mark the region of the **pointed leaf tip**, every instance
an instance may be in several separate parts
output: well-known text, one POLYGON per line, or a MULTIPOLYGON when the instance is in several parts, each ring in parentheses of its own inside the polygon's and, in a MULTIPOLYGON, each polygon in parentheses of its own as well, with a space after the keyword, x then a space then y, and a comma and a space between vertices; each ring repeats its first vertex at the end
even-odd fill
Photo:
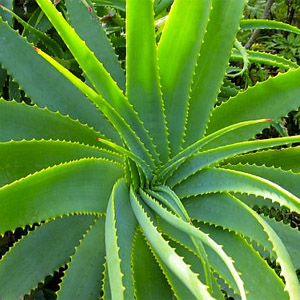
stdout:
POLYGON ((33 49, 37 52, 39 53, 40 49, 36 46, 33 46, 33 49))

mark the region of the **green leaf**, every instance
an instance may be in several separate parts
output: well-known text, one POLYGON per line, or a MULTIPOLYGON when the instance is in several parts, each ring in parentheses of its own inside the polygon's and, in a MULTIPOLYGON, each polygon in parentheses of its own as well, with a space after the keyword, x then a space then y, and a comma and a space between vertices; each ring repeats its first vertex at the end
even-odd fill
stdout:
POLYGON ((142 1, 128 0, 126 8, 126 32, 127 36, 126 43, 127 54, 126 59, 126 92, 129 100, 133 105, 144 125, 153 139, 153 141, 156 146, 161 159, 165 163, 168 159, 168 144, 160 85, 158 71, 153 10, 153 0, 148 0, 142 1))
POLYGON ((114 163, 100 159, 82 159, 76 161, 52 167, 0 188, 0 199, 1 207, 0 216, 1 220, 0 229, 0 233, 22 226, 61 215, 77 212, 94 213, 105 213, 110 193, 115 181, 122 176, 122 171, 120 167, 114 163))
MULTIPOLYGON (((246 52, 248 56, 249 61, 253 63, 256 63, 278 67, 283 69, 288 70, 291 68, 297 68, 299 67, 297 63, 291 61, 280 56, 262 52, 255 51, 251 51, 247 50, 246 52)), ((239 51, 235 49, 234 48, 230 58, 230 61, 235 62, 242 62, 243 58, 239 51)))
POLYGON ((4 257, 0 263, 0 277, 1 279, 0 294, 1 299, 18 300, 25 294, 29 293, 31 289, 35 288, 39 282, 43 280, 47 275, 51 274, 69 261, 69 257, 75 252, 75 248, 84 234, 95 219, 95 217, 90 215, 82 215, 80 216, 72 216, 60 218, 43 224, 34 231, 30 233, 19 241, 14 246, 4 257))
POLYGON ((68 47, 75 58, 93 85, 97 92, 101 94, 124 119, 149 150, 151 154, 157 157, 157 154, 151 141, 140 120, 138 119, 137 114, 133 109, 129 102, 125 97, 121 89, 117 85, 102 64, 75 31, 56 9, 50 0, 37 0, 37 2, 68 47))
POLYGON ((170 288, 156 260, 150 250, 141 231, 140 230, 136 230, 133 243, 132 261, 132 265, 134 277, 134 286, 136 299, 139 300, 149 299, 154 300, 168 300, 172 299, 172 293, 170 288))
POLYGON ((159 65, 164 103, 169 134, 170 145, 172 156, 180 151, 183 143, 185 126, 187 116, 189 95, 191 83, 199 52, 202 44, 211 7, 211 0, 205 0, 201 1, 195 0, 190 0, 187 6, 185 0, 175 0, 170 12, 159 43, 158 50, 159 65))
POLYGON ((35 139, 62 139, 70 141, 76 141, 87 144, 94 145, 100 144, 96 140, 96 138, 102 135, 86 125, 82 125, 80 122, 72 120, 69 116, 62 116, 60 113, 53 113, 46 109, 42 109, 35 106, 30 106, 23 103, 19 103, 12 101, 6 101, 0 98, 0 141, 5 142, 10 140, 35 139))
POLYGON ((224 192, 246 193, 267 198, 286 206, 292 210, 300 213, 300 199, 288 191, 274 183, 263 178, 246 173, 227 169, 215 168, 209 168, 203 170, 179 184, 180 185, 175 186, 174 190, 178 195, 180 197, 189 197, 195 195, 203 194, 207 193, 224 192))
POLYGON ((240 25, 240 29, 243 30, 267 29, 271 29, 285 31, 297 34, 300 34, 300 29, 296 27, 289 24, 273 20, 257 19, 248 19, 246 20, 241 20, 240 25))
POLYGON ((234 266, 231 258, 227 256, 227 254, 223 251, 222 247, 213 240, 207 235, 200 231, 189 223, 179 218, 168 211, 160 205, 158 203, 156 200, 150 198, 144 191, 141 195, 142 199, 162 218, 167 222, 176 228, 184 232, 189 235, 193 236, 195 239, 199 240, 204 244, 213 249, 227 267, 234 279, 238 287, 242 300, 246 300, 246 294, 244 288, 244 284, 234 266))
POLYGON ((276 138, 271 139, 250 141, 232 144, 223 146, 209 150, 198 153, 190 157, 179 167, 177 171, 173 173, 172 177, 168 179, 168 185, 173 186, 179 183, 183 180, 192 175, 196 172, 208 166, 216 164, 229 157, 232 157, 238 154, 261 149, 266 148, 287 144, 295 142, 300 141, 300 137, 296 136, 292 137, 276 138))
MULTIPOLYGON (((213 0, 212 5, 213 8, 209 17, 210 20, 207 27, 207 31, 204 37, 204 40, 197 63, 191 89, 189 114, 187 124, 186 139, 185 146, 192 144, 203 136, 207 125, 207 122, 218 95, 221 83, 222 83, 236 34, 238 25, 242 16, 244 5, 244 0, 237 1, 233 0, 222 1, 218 0, 213 0), (218 33, 218 37, 216 39, 216 33, 218 33)), ((251 120, 259 119, 258 117, 251 120)))
POLYGON ((300 188, 299 184, 300 180, 300 174, 296 174, 289 171, 284 171, 279 168, 261 166, 251 165, 246 164, 246 165, 239 164, 237 165, 227 165, 222 167, 228 169, 235 170, 251 174, 264 178, 277 184, 283 188, 290 192, 299 198, 300 198, 300 188))
MULTIPOLYGON (((277 76, 269 79, 263 83, 259 83, 225 102, 220 106, 216 107, 213 111, 208 125, 207 134, 209 134, 219 129, 238 122, 263 118, 269 118, 275 121, 286 115, 290 111, 297 108, 300 104, 299 98, 296 96, 300 93, 299 79, 300 69, 291 70, 286 73, 277 75, 277 76), (227 118, 223 116, 231 116, 227 118)), ((264 128, 264 124, 257 124, 259 125, 240 129, 232 133, 218 139, 209 145, 211 147, 220 146, 250 139, 264 128)))
POLYGON ((104 231, 105 219, 100 217, 84 236, 80 242, 79 246, 77 246, 75 254, 71 258, 71 260, 68 264, 68 268, 64 277, 63 278, 60 289, 58 293, 58 299, 61 300, 79 299, 92 300, 98 300, 100 296, 100 286, 102 274, 104 270, 105 254, 105 246, 103 242, 104 238, 104 231))
POLYGON ((284 170, 290 170, 299 174, 300 170, 300 162, 299 158, 300 154, 300 146, 295 147, 291 147, 278 150, 271 150, 253 153, 251 153, 244 155, 235 157, 227 160, 225 163, 236 164, 240 163, 244 163, 260 165, 265 165, 269 167, 273 166, 282 168, 284 170))
POLYGON ((46 107, 52 111, 58 111, 63 114, 69 114, 74 119, 79 119, 81 123, 86 123, 100 131, 108 137, 119 142, 118 134, 94 105, 90 103, 82 93, 65 78, 55 70, 36 53, 30 44, 27 43, 25 39, 19 36, 15 31, 2 21, 0 19, 0 34, 1 38, 4 42, 0 42, 0 62, 3 66, 14 78, 32 101, 41 107, 46 107))
POLYGON ((85 6, 83 1, 73 0, 67 0, 66 4, 68 16, 71 24, 81 38, 85 41, 87 45, 98 59, 112 76, 122 90, 125 90, 125 79, 124 72, 121 67, 120 63, 108 38, 98 19, 97 15, 93 11, 92 9, 90 10, 85 6))
POLYGON ((208 300, 213 299, 207 290, 207 286, 200 282, 197 275, 190 270, 190 267, 185 264, 182 258, 178 256, 174 250, 168 244, 163 238, 154 225, 148 215, 145 211, 142 205, 134 193, 131 188, 130 196, 132 208, 137 219, 142 228, 143 231, 153 249, 158 256, 163 262, 178 278, 189 290, 196 298, 208 300))
POLYGON ((99 5, 107 6, 107 5, 118 9, 125 10, 126 6, 126 0, 93 0, 93 2, 99 5))
MULTIPOLYGON (((13 26, 13 19, 12 15, 7 12, 3 11, 0 10, 0 18, 4 19, 3 20, 8 22, 9 24, 9 25, 13 26)), ((3 0, 1 1, 1 5, 2 5, 12 10, 13 8, 13 0, 3 0)))
POLYGON ((5 157, 5 160, 2 160, 0 167, 0 186, 7 184, 26 176, 30 174, 48 167, 62 163, 89 157, 100 158, 105 158, 123 164, 123 158, 116 153, 111 152, 107 150, 76 143, 61 141, 30 140, 32 141, 13 141, 4 143, 0 143, 0 157, 5 157))
POLYGON ((129 191, 125 181, 118 181, 114 186, 109 202, 106 215, 105 232, 105 236, 106 254, 109 278, 112 297, 113 300, 118 300, 127 299, 129 300, 134 299, 134 296, 131 265, 131 251, 135 229, 137 225, 137 222, 131 208, 130 204, 129 191))

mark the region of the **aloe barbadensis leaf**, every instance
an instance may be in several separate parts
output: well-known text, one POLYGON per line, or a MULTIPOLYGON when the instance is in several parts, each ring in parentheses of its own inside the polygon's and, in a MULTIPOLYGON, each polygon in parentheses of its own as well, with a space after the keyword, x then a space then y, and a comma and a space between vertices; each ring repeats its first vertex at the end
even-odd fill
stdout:
POLYGON ((245 20, 241 20, 240 25, 240 29, 243 30, 267 29, 281 30, 284 31, 290 32, 296 34, 300 34, 300 29, 294 26, 278 21, 274 20, 258 19, 249 19, 245 20))
POLYGON ((78 244, 83 235, 88 229, 95 219, 95 216, 89 215, 63 217, 43 224, 16 243, 4 257, 0 262, 0 277, 1 281, 0 292, 0 297, 3 299, 18 300, 37 286, 39 282, 43 281, 46 276, 50 275, 60 267, 64 265, 69 261, 69 257, 75 252, 75 248, 78 244), (24 259, 24 253, 26 253, 26 259, 24 259))
POLYGON ((98 16, 94 13, 92 9, 88 9, 84 4, 83 1, 71 0, 66 0, 67 13, 70 20, 70 23, 79 35, 86 43, 89 48, 93 51, 95 56, 101 61, 106 69, 111 75, 122 90, 125 90, 125 77, 124 72, 121 67, 121 65, 107 36, 99 21, 98 16))
MULTIPOLYGON (((119 113, 104 99, 86 84, 74 75, 67 69, 60 64, 40 49, 35 48, 38 53, 53 66, 67 78, 76 86, 95 104, 99 107, 103 113, 110 121, 122 137, 124 142, 127 146, 133 153, 133 155, 137 155, 143 160, 148 163, 152 167, 154 167, 153 161, 148 149, 146 149, 134 131, 130 127, 119 113)), ((120 147, 117 144, 116 147, 120 147)), ((109 141, 106 142, 109 143, 109 141)))
POLYGON ((59 215, 79 212, 90 213, 105 213, 110 194, 114 183, 123 175, 121 167, 115 163, 101 159, 82 159, 80 160, 56 166, 41 171, 15 182, 0 188, 0 199, 1 207, 0 216, 1 220, 0 227, 0 233, 28 224, 59 216, 59 215))
MULTIPOLYGON (((13 26, 14 21, 12 16, 8 12, 2 11, 0 9, 0 18, 4 19, 3 20, 8 22, 10 26, 13 26)), ((14 6, 13 0, 2 0, 1 3, 4 6, 10 9, 11 11, 13 8, 13 4, 14 6)))
POLYGON ((126 0, 93 0, 93 2, 99 5, 104 5, 104 6, 108 5, 112 7, 114 7, 118 9, 125 10, 126 4, 126 0))
POLYGON ((109 202, 106 215, 105 232, 106 257, 110 284, 112 296, 112 300, 130 300, 134 299, 133 282, 131 263, 132 247, 135 230, 137 226, 137 222, 133 213, 130 205, 129 190, 124 180, 119 180, 114 186, 109 202))
POLYGON ((172 292, 153 254, 149 248, 145 239, 145 238, 139 228, 135 234, 132 249, 132 257, 131 261, 134 278, 134 293, 137 300, 152 299, 163 300, 172 299, 172 292))
POLYGON ((223 250, 221 246, 219 245, 207 235, 200 231, 196 228, 187 222, 179 218, 162 207, 156 200, 152 199, 145 193, 141 193, 142 198, 159 216, 172 225, 176 228, 184 232, 189 235, 192 235, 195 239, 199 239, 202 243, 213 249, 227 267, 234 279, 238 287, 239 292, 242 300, 246 300, 246 294, 244 289, 243 282, 240 277, 234 266, 231 258, 227 256, 227 255, 223 250))
POLYGON ((265 165, 269 167, 273 166, 282 168, 284 170, 290 170, 296 173, 300 173, 300 159, 299 161, 300 153, 300 146, 285 148, 278 150, 270 150, 253 153, 251 153, 244 155, 235 157, 227 160, 227 162, 231 164, 244 163, 260 165, 265 165))
POLYGON ((11 28, 6 24, 0 20, 0 33, 3 40, 11 41, 8 43, 0 43, 0 62, 8 71, 32 100, 35 103, 41 107, 47 107, 53 111, 58 111, 63 114, 70 114, 71 118, 75 119, 79 119, 82 123, 86 123, 100 131, 108 137, 113 139, 114 141, 118 141, 118 134, 95 106, 89 102, 83 94, 74 86, 40 57, 36 53, 31 46, 11 28))
POLYGON ((102 134, 93 129, 74 120, 67 116, 63 116, 59 113, 53 113, 46 109, 42 109, 36 106, 30 106, 23 103, 19 103, 12 101, 6 101, 0 98, 0 141, 4 142, 12 140, 33 139, 58 139, 82 143, 92 145, 100 145, 95 139, 102 134))
MULTIPOLYGON (((250 87, 245 91, 238 94, 213 110, 210 120, 208 124, 207 135, 219 129, 238 122, 263 118, 269 118, 276 121, 292 110, 297 108, 300 104, 299 98, 296 96, 300 93, 299 79, 300 69, 296 69, 269 79, 262 83, 257 83, 254 87, 250 87), (226 118, 223 116, 230 116, 230 118, 226 118)), ((232 133, 227 134, 226 137, 222 137, 216 140, 209 145, 211 147, 219 146, 247 140, 253 137, 253 136, 264 128, 264 124, 259 124, 254 126, 240 129, 232 133)))
POLYGON ((124 95, 122 91, 117 85, 110 75, 92 52, 74 30, 56 9, 50 0, 37 0, 37 2, 58 32, 85 73, 93 85, 97 92, 101 94, 124 119, 146 146, 154 157, 157 158, 157 154, 151 141, 136 113, 124 95))
POLYGON ((173 248, 172 249, 157 230, 153 223, 135 194, 131 188, 130 196, 132 208, 137 219, 145 235, 151 246, 157 255, 163 262, 178 278, 188 289, 197 299, 213 300, 212 296, 209 293, 206 286, 198 279, 198 275, 191 271, 190 267, 184 263, 183 259, 177 255, 173 248))
POLYGON ((153 139, 153 141, 156 146, 162 162, 168 161, 168 145, 167 134, 162 97, 160 86, 158 70, 154 23, 153 0, 135 1, 137 0, 127 0, 126 11, 126 47, 127 51, 126 62, 126 93, 129 100, 133 105, 144 125, 153 139))
POLYGON ((180 152, 176 155, 162 167, 160 172, 157 177, 157 181, 164 180, 178 168, 180 164, 184 163, 185 160, 190 157, 196 152, 198 151, 206 145, 212 142, 216 139, 232 131, 238 130, 240 128, 257 124, 272 121, 268 119, 263 119, 261 120, 249 121, 245 122, 237 123, 227 127, 221 129, 197 141, 180 152))
POLYGON ((197 153, 187 159, 173 174, 167 181, 168 185, 173 186, 178 183, 192 175, 198 171, 208 166, 216 164, 229 157, 244 153, 251 151, 293 143, 300 141, 300 136, 293 136, 291 137, 275 138, 271 139, 250 141, 232 144, 223 146, 209 150, 197 153))
MULTIPOLYGON (((278 67, 282 69, 288 70, 291 68, 299 68, 298 64, 292 61, 280 56, 268 53, 253 51, 248 50, 247 52, 248 58, 251 63, 256 63, 278 67)), ((242 62, 243 58, 239 51, 235 49, 234 48, 230 58, 230 61, 235 62, 242 62)))
POLYGON ((296 174, 290 171, 284 171, 279 168, 260 166, 244 164, 231 165, 229 164, 222 167, 227 169, 240 171, 258 176, 264 178, 277 184, 283 188, 290 192, 299 198, 300 198, 300 184, 299 186, 300 178, 300 174, 296 174))
MULTIPOLYGON (((187 123, 186 140, 185 147, 193 143, 203 136, 209 116, 214 105, 223 79, 237 31, 238 25, 242 16, 244 5, 244 0, 237 1, 233 0, 225 1, 213 0, 212 5, 212 9, 204 40, 197 63, 191 89, 189 114, 187 123), (217 39, 215 35, 216 31, 219 34, 217 39)), ((257 119, 261 118, 253 118, 252 120, 257 119)))
POLYGON ((185 0, 175 0, 170 12, 159 43, 158 50, 159 65, 162 89, 165 110, 170 143, 171 153, 173 155, 177 154, 181 149, 184 138, 185 125, 187 116, 188 108, 189 94, 194 71, 199 53, 203 40, 211 8, 211 0, 205 0, 201 1, 195 0, 190 0, 187 6, 185 0))
POLYGON ((105 218, 99 217, 83 237, 76 249, 76 251, 68 264, 68 268, 62 281, 57 299, 62 300, 76 299, 95 300, 99 299, 101 291, 99 287, 101 282, 101 276, 103 272, 105 259, 105 246, 103 242, 104 238, 104 232, 105 218))
POLYGON ((251 194, 264 197, 285 206, 298 213, 300 212, 300 199, 288 191, 276 184, 266 179, 250 174, 238 171, 228 169, 216 168, 209 168, 201 171, 174 187, 174 190, 180 198, 194 196, 201 194, 220 192, 230 192, 246 194, 251 194))
POLYGON ((0 170, 0 186, 7 184, 45 168, 66 162, 83 158, 103 158, 123 164, 123 157, 113 152, 103 149, 82 144, 63 141, 39 140, 32 140, 28 141, 14 141, 3 143, 0 142, 0 157, 5 157, 5 160, 2 160, 0 170), (27 160, 23 160, 25 156, 27 160))

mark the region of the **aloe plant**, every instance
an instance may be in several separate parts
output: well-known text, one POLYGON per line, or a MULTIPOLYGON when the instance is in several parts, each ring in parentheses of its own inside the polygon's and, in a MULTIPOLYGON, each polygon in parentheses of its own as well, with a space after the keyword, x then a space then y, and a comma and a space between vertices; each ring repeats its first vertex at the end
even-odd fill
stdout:
POLYGON ((300 146, 277 150, 270 148, 300 142, 299 136, 260 140, 252 139, 256 134, 300 105, 300 70, 295 68, 239 93, 215 108, 216 100, 225 75, 244 7, 243 1, 197 0, 175 0, 158 43, 155 36, 153 0, 126 0, 126 76, 99 22, 92 6, 87 1, 67 0, 68 22, 49 0, 37 0, 38 5, 53 25, 85 74, 79 79, 52 56, 28 42, 5 22, 0 21, 0 62, 35 105, 28 105, 11 101, 0 100, 0 206, 0 234, 35 224, 30 231, 11 247, 0 262, 0 298, 7 300, 21 299, 35 289, 44 278, 66 265, 57 299, 151 300, 192 299, 224 299, 224 293, 243 300, 300 299, 300 287, 295 270, 300 268, 299 231, 287 225, 256 213, 252 206, 287 207, 291 212, 300 213, 299 162, 300 146), (265 259, 278 264, 281 270, 279 275, 267 263, 265 259))

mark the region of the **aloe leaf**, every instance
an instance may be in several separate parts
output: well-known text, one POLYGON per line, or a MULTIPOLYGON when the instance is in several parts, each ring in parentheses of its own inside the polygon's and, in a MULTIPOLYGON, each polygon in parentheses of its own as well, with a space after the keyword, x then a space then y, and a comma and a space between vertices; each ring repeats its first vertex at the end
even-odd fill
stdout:
POLYGON ((126 6, 126 0, 93 0, 93 2, 99 5, 107 6, 107 5, 118 9, 125 10, 126 6))
POLYGON ((157 157, 157 154, 151 141, 140 120, 138 119, 137 114, 133 109, 121 90, 114 81, 110 75, 92 52, 74 30, 56 9, 50 0, 37 0, 37 2, 58 32, 89 79, 98 93, 100 93, 125 120, 150 151, 153 155, 157 157))
POLYGON ((61 48, 57 42, 44 33, 40 31, 26 22, 16 14, 15 13, 4 6, 0 4, 0 8, 13 16, 24 28, 24 30, 26 30, 31 33, 47 48, 51 51, 53 55, 60 57, 62 57, 63 53, 61 48))
POLYGON ((133 243, 132 256, 132 265, 134 277, 134 293, 137 300, 149 299, 158 300, 167 300, 172 298, 172 292, 157 262, 145 240, 144 236, 140 230, 136 230, 133 243), (151 272, 147 271, 151 269, 151 272))
POLYGON ((273 166, 282 168, 284 170, 290 170, 296 173, 300 173, 300 162, 299 158, 300 154, 300 146, 286 148, 278 150, 270 150, 247 154, 240 156, 235 157, 227 160, 225 163, 235 164, 240 163, 244 163, 260 165, 265 165, 269 167, 273 166))
POLYGON ((156 146, 161 159, 165 163, 168 159, 168 144, 163 105, 158 72, 157 57, 155 34, 153 8, 153 0, 148 0, 142 1, 128 0, 126 8, 126 36, 126 48, 128 53, 126 57, 126 93, 129 100, 133 105, 144 125, 153 139, 153 141, 156 146))
POLYGON ((112 76, 122 90, 125 90, 125 76, 117 57, 112 46, 109 41, 107 36, 99 21, 98 16, 94 13, 92 9, 90 10, 84 5, 83 1, 71 0, 67 0, 66 3, 67 11, 70 22, 72 26, 98 59, 112 76))
POLYGON ((100 291, 99 287, 101 280, 101 275, 105 259, 105 246, 103 242, 104 238, 104 226, 105 222, 104 218, 98 218, 89 230, 83 237, 76 249, 75 253, 71 258, 71 260, 68 264, 68 268, 61 284, 58 294, 58 299, 61 300, 77 299, 98 300, 100 296, 100 291))
POLYGON ((4 143, 0 143, 0 157, 5 157, 5 160, 1 160, 0 173, 0 186, 7 184, 45 168, 59 164, 63 162, 67 162, 84 158, 103 158, 117 162, 121 164, 123 163, 123 158, 116 153, 111 152, 107 150, 76 143, 61 141, 32 140, 30 141, 13 141, 4 143), (27 160, 23 160, 25 156, 27 160))
MULTIPOLYGON (((246 51, 249 61, 253 63, 259 63, 264 65, 268 65, 278 67, 283 69, 288 70, 291 68, 299 68, 298 64, 282 57, 268 53, 261 52, 255 51, 250 51, 248 50, 246 51)), ((242 62, 243 58, 241 54, 235 49, 234 48, 230 58, 230 61, 237 62, 242 62)))
MULTIPOLYGON (((242 16, 244 5, 244 0, 237 1, 233 0, 225 1, 213 0, 212 5, 213 8, 209 17, 210 21, 208 23, 207 30, 197 63, 193 79, 193 83, 191 87, 189 114, 187 124, 186 139, 185 146, 190 145, 202 137, 205 131, 208 119, 215 103, 226 69, 236 34, 238 25, 242 16), (219 34, 217 39, 215 35, 216 31, 219 34)), ((252 120, 257 119, 261 118, 253 118, 252 120)))
POLYGON ((300 34, 300 29, 294 26, 279 21, 262 19, 248 19, 246 20, 241 20, 240 25, 240 29, 243 30, 267 29, 281 30, 297 34, 300 34))
POLYGON ((250 141, 232 144, 223 146, 209 150, 197 153, 187 159, 178 169, 167 181, 168 185, 173 186, 178 183, 192 175, 196 172, 204 168, 213 164, 216 164, 229 157, 232 157, 236 155, 251 151, 277 146, 288 144, 300 141, 300 136, 293 137, 275 138, 271 139, 250 141))
POLYGON ((223 167, 227 169, 240 171, 258 176, 264 178, 277 184, 283 188, 287 190, 299 198, 300 198, 300 188, 299 184, 300 180, 300 174, 296 174, 289 171, 284 171, 279 168, 260 166, 244 164, 246 165, 241 164, 232 165, 229 164, 223 167))
POLYGON ((119 141, 118 134, 95 106, 89 102, 83 94, 65 78, 55 70, 36 53, 28 43, 6 24, 0 20, 0 33, 3 40, 9 42, 0 43, 0 62, 4 68, 8 71, 19 84, 21 88, 25 91, 32 101, 41 107, 46 107, 52 111, 58 111, 63 114, 70 114, 71 118, 76 119, 85 124, 86 123, 100 131, 104 134, 115 141, 119 141))
POLYGON ((242 300, 246 300, 246 295, 243 282, 240 277, 234 266, 231 258, 227 256, 227 255, 223 250, 221 246, 219 245, 207 235, 200 231, 192 225, 181 219, 169 212, 160 205, 158 203, 156 200, 150 198, 146 193, 142 193, 141 196, 144 201, 162 218, 167 222, 174 226, 176 228, 184 232, 189 235, 191 235, 197 239, 198 239, 204 244, 213 249, 225 264, 232 275, 238 287, 242 300))
POLYGON ((238 123, 219 130, 197 141, 180 152, 176 155, 167 163, 163 166, 160 172, 157 177, 157 180, 165 180, 169 174, 172 174, 179 166, 181 164, 188 158, 200 149, 206 145, 210 143, 216 139, 230 132, 246 126, 249 126, 265 122, 269 122, 272 120, 266 119, 261 119, 263 120, 258 120, 238 123))
POLYGON ((102 287, 103 297, 104 300, 112 300, 111 293, 111 291, 109 281, 109 277, 108 273, 107 262, 105 262, 104 266, 103 283, 102 287))
POLYGON ((67 116, 63 116, 58 113, 53 113, 46 109, 42 109, 35 106, 30 106, 23 103, 19 103, 12 101, 6 101, 0 98, 0 141, 19 140, 25 139, 29 140, 34 138, 37 139, 62 139, 70 141, 76 141, 87 144, 94 145, 100 144, 95 139, 102 134, 93 129, 74 120, 67 116))
MULTIPOLYGON (((263 118, 269 118, 276 121, 300 105, 299 100, 297 96, 300 92, 299 81, 300 68, 295 70, 291 70, 286 73, 277 75, 277 76, 269 79, 263 83, 259 83, 254 86, 249 88, 244 92, 238 94, 213 110, 208 126, 206 134, 209 134, 219 129, 238 122, 263 118), (231 118, 224 118, 227 114, 231 118)), ((264 124, 257 124, 257 125, 245 128, 242 128, 232 133, 227 134, 226 137, 221 137, 210 144, 209 147, 218 147, 222 145, 229 144, 250 139, 264 128, 264 124)))
POLYGON ((1 280, 0 293, 0 297, 4 299, 16 300, 20 299, 20 296, 30 292, 30 290, 36 287, 39 282, 43 280, 47 275, 51 274, 69 261, 69 257, 75 252, 75 248, 84 234, 95 219, 92 215, 83 216, 72 216, 60 218, 43 224, 34 231, 30 233, 15 244, 0 262, 0 276, 1 280), (15 274, 19 274, 16 278, 15 274), (26 257, 23 256, 26 252, 26 257))
POLYGON ((168 244, 163 238, 154 225, 148 215, 145 211, 142 205, 137 198, 132 189, 131 188, 130 196, 132 208, 137 219, 142 228, 144 233, 152 247, 158 256, 163 262, 178 278, 189 290, 196 298, 201 299, 213 300, 212 296, 211 296, 207 290, 207 286, 200 282, 197 275, 190 270, 190 267, 185 264, 182 258, 178 256, 174 250, 168 244))
POLYGON ((76 161, 52 167, 36 173, 25 178, 0 188, 0 197, 1 209, 0 216, 1 220, 0 229, 0 233, 22 226, 64 214, 79 212, 105 213, 112 187, 116 180, 122 176, 122 170, 119 166, 112 162, 100 159, 83 159, 76 161))
POLYGON ((114 186, 109 202, 107 210, 105 228, 105 236, 106 254, 109 278, 112 296, 112 300, 130 299, 134 299, 133 282, 131 266, 131 251, 135 229, 137 225, 137 222, 130 206, 129 191, 125 181, 123 180, 117 182, 114 186))
POLYGON ((266 179, 250 174, 238 171, 219 168, 209 168, 203 170, 184 181, 175 187, 174 190, 178 195, 180 197, 190 197, 190 196, 208 193, 223 192, 232 192, 246 194, 251 194, 264 197, 287 207, 296 212, 300 213, 300 199, 288 191, 276 184, 266 179))
POLYGON ((296 229, 298 228, 292 228, 291 226, 281 223, 283 222, 278 222, 273 219, 268 218, 262 216, 262 217, 273 229, 282 241, 288 252, 291 258, 293 265, 295 269, 299 269, 300 267, 300 251, 299 247, 300 239, 300 235, 299 230, 296 229))
MULTIPOLYGON (((1 11, 0 9, 0 18, 4 19, 3 20, 8 22, 10 26, 13 26, 13 19, 12 15, 5 11, 1 11)), ((11 11, 13 8, 13 0, 2 0, 1 3, 4 6, 10 9, 11 11)))
POLYGON ((158 48, 158 55, 164 105, 166 113, 166 117, 169 134, 170 145, 172 156, 181 150, 184 137, 185 125, 187 116, 190 87, 199 52, 202 44, 211 7, 211 0, 202 0, 204 1, 193 0, 189 1, 189 5, 186 5, 186 0, 175 0, 170 12, 161 37, 158 48))
MULTIPOLYGON (((108 103, 98 94, 87 85, 60 64, 45 53, 36 47, 36 51, 46 60, 50 63, 60 72, 65 76, 75 85, 94 103, 99 107, 103 113, 110 121, 122 137, 124 141, 129 148, 133 152, 133 156, 138 156, 145 160, 152 167, 154 166, 151 155, 141 142, 139 138, 136 134, 125 121, 119 113, 108 103)), ((102 140, 102 142, 110 143, 111 142, 102 140)), ((113 147, 119 147, 120 150, 120 146, 116 145, 113 147)))

